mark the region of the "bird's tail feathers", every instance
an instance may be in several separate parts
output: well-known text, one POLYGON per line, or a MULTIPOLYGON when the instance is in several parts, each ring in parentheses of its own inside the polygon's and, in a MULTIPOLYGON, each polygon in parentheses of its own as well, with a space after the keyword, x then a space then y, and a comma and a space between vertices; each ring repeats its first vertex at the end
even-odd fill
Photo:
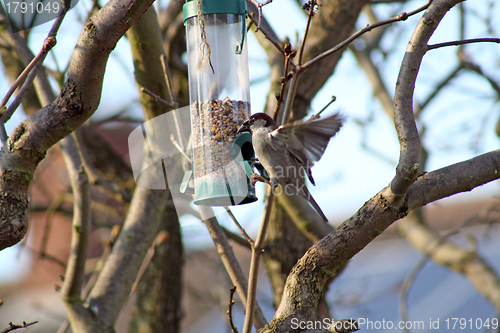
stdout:
POLYGON ((324 221, 326 223, 328 223, 329 222, 327 218, 313 197, 309 192, 309 191, 303 188, 301 192, 300 193, 312 206, 314 208, 324 221))

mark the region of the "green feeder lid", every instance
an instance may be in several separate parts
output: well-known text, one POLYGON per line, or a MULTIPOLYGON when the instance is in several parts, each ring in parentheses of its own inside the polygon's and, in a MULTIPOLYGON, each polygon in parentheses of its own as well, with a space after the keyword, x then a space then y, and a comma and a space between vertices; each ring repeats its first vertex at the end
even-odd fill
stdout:
MULTIPOLYGON (((203 14, 210 14, 221 13, 242 15, 247 13, 247 5, 245 0, 201 0, 201 10, 203 14)), ((198 15, 197 0, 190 0, 185 3, 183 7, 184 21, 190 18, 198 15)))

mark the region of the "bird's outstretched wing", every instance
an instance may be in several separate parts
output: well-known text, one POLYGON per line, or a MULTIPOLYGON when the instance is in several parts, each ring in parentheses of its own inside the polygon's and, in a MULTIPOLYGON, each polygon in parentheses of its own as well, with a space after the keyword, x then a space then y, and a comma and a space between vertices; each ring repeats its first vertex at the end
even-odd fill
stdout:
POLYGON ((281 126, 270 133, 271 140, 280 145, 285 145, 290 152, 299 162, 305 169, 309 179, 314 184, 310 170, 314 163, 322 157, 331 137, 333 137, 339 130, 343 123, 344 119, 340 114, 336 114, 327 118, 316 120, 311 119, 306 121, 301 120, 281 126))

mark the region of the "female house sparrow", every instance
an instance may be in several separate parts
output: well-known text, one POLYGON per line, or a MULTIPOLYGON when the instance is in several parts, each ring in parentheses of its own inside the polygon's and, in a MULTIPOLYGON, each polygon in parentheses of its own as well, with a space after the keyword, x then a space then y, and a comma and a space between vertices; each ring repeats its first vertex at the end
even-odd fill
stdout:
POLYGON ((251 133, 253 147, 260 163, 270 176, 270 184, 274 191, 279 183, 287 195, 299 195, 308 200, 325 222, 329 222, 326 217, 306 187, 304 174, 306 174, 312 184, 315 185, 310 169, 321 157, 330 140, 338 131, 342 125, 344 119, 338 114, 316 121, 308 120, 304 122, 298 121, 278 127, 275 121, 265 113, 256 113, 248 118, 239 129, 238 133, 247 131, 251 133))

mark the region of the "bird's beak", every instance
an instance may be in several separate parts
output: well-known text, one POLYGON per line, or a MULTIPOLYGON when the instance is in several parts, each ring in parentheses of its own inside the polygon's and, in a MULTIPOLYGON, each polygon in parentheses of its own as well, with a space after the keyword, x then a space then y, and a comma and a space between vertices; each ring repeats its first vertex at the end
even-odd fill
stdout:
POLYGON ((241 133, 246 132, 250 132, 250 126, 249 128, 248 123, 244 122, 240 127, 237 132, 238 134, 241 133))

